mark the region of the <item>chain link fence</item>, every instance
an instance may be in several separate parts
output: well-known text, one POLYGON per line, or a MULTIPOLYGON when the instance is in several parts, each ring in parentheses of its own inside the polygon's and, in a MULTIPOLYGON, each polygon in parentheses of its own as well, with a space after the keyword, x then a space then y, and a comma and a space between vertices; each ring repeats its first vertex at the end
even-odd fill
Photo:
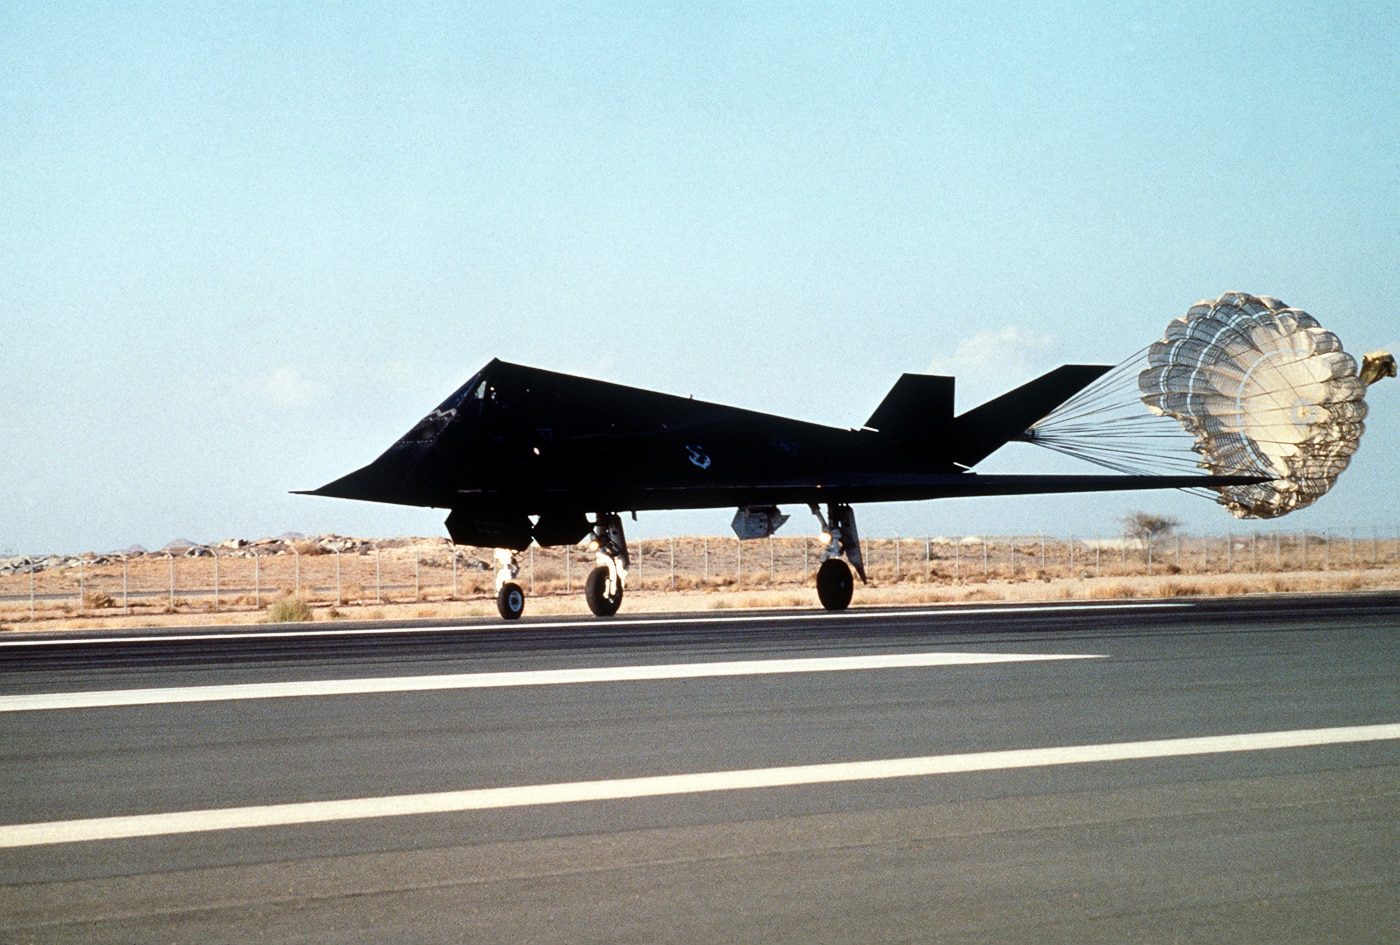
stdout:
MULTIPOLYGON (((396 539, 377 541, 332 538, 301 541, 236 542, 151 553, 0 559, 0 619, 11 621, 78 614, 212 612, 262 609, 279 598, 294 596, 312 605, 333 606, 469 600, 494 597, 495 573, 490 549, 454 547, 445 539, 396 539)), ((1348 571, 1387 568, 1400 564, 1400 534, 1357 530, 1341 533, 1249 533, 1218 536, 1174 536, 1149 544, 1120 536, 1072 539, 1037 536, 989 536, 865 539, 862 544, 867 574, 874 585, 1041 581, 1065 578, 1348 571)), ((632 540, 628 591, 678 591, 721 588, 797 587, 813 583, 825 547, 815 538, 773 538, 742 542, 732 536, 632 540)), ((518 582, 532 597, 578 593, 595 562, 594 552, 580 546, 568 548, 532 548, 521 554, 518 582)))

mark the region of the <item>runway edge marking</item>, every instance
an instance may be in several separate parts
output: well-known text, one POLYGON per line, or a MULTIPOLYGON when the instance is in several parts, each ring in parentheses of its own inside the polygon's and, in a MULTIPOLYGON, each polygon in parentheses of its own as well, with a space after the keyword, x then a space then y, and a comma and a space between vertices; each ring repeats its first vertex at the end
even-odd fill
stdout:
POLYGON ((0 826, 0 848, 12 848, 344 821, 740 790, 825 784, 1010 769, 1400 740, 1400 722, 1378 725, 1271 732, 974 753, 853 762, 495 788, 86 819, 0 826))
POLYGON ((603 667, 328 680, 275 682, 0 696, 0 713, 203 702, 533 686, 688 679, 720 677, 995 664, 1105 658, 1096 654, 1035 654, 956 652, 920 653, 603 667))
MULTIPOLYGON (((1138 610, 1189 608, 1194 604, 1186 601, 1152 602, 1020 605, 1010 606, 996 604, 977 607, 942 607, 914 610, 853 610, 836 613, 823 611, 779 614, 758 613, 716 616, 638 618, 618 622, 619 627, 671 626, 789 621, 828 621, 951 616, 961 617, 1029 613, 1138 610)), ((244 631, 87 637, 80 636, 46 639, 0 640, 0 648, 60 646, 133 643, 154 643, 360 636, 445 633, 497 628, 495 623, 482 623, 422 626, 350 627, 308 630, 244 631)), ((575 620, 524 621, 518 628, 531 630, 595 628, 600 625, 596 618, 575 620)))

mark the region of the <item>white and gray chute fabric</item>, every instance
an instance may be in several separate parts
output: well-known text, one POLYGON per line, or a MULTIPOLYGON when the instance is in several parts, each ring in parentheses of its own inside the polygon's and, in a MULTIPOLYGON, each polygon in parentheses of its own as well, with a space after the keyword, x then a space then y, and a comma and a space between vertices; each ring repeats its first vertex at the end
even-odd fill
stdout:
POLYGON ((1270 298, 1229 292, 1213 302, 1201 302, 1170 324, 1163 339, 1148 348, 1148 366, 1138 377, 1142 400, 1153 413, 1174 417, 1193 437, 1204 466, 1216 474, 1253 473, 1274 477, 1271 482, 1221 489, 1221 502, 1239 517, 1275 517, 1309 505, 1331 488, 1357 448, 1367 410, 1356 360, 1344 351, 1340 340, 1307 313, 1270 298))
POLYGON ((1334 334, 1321 327, 1312 316, 1272 298, 1233 292, 1199 303, 1169 325, 1163 338, 1123 363, 1033 427, 1028 440, 1124 472, 1145 473, 1202 469, 1214 474, 1269 476, 1270 482, 1205 491, 1239 518, 1272 518, 1308 506, 1328 490, 1348 464, 1364 429, 1366 384, 1393 373, 1393 358, 1381 351, 1368 355, 1362 373, 1334 334))

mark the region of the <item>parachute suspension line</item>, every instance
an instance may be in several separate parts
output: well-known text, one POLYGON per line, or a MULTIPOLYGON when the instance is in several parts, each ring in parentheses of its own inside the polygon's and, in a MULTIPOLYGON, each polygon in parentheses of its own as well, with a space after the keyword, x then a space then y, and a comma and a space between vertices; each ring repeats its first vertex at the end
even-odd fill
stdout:
MULTIPOLYGON (((1059 453, 1130 475, 1177 474, 1202 471, 1201 457, 1190 450, 1193 440, 1174 419, 1150 413, 1143 405, 1138 388, 1138 377, 1147 364, 1147 346, 1125 359, 1031 427, 1026 440, 1059 453)), ((1214 497, 1213 493, 1198 489, 1181 490, 1214 497)))

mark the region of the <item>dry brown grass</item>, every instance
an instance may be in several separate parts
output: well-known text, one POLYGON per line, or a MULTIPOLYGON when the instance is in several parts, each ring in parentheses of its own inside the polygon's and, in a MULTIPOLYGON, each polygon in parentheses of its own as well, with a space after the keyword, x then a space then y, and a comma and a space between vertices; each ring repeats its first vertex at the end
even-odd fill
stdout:
MULTIPOLYGON (((293 573, 293 557, 261 557, 258 595, 250 559, 221 558, 219 607, 213 605, 213 560, 154 557, 130 561, 128 598, 121 566, 87 566, 84 585, 71 570, 38 573, 35 619, 30 621, 28 574, 0 579, 0 619, 12 629, 30 629, 254 623, 269 618, 263 605, 294 593, 303 600, 316 620, 453 619, 496 616, 492 572, 478 569, 468 553, 459 559, 454 596, 452 561, 442 540, 384 549, 379 555, 359 553, 306 555, 293 573), (168 594, 171 568, 176 571, 176 596, 168 594)), ((1042 567, 1037 545, 1025 544, 1015 568, 994 558, 984 574, 981 555, 964 554, 960 565, 946 557, 924 562, 921 542, 908 542, 898 572, 893 566, 887 539, 882 559, 870 569, 871 585, 857 586, 854 606, 938 605, 970 602, 1169 598, 1266 593, 1335 592, 1400 587, 1400 565, 1371 565, 1371 547, 1354 556, 1345 545, 1333 550, 1334 571, 1314 548, 1309 568, 1278 572, 1188 573, 1173 562, 1157 562, 1154 575, 1122 573, 1120 556, 1103 554, 1101 572, 1093 573, 1094 559, 1082 554, 1073 569, 1052 554, 1042 567), (1340 566, 1355 557, 1356 567, 1340 566)), ((733 541, 710 540, 709 577, 703 573, 705 543, 697 539, 676 539, 675 589, 671 588, 668 544, 647 542, 644 568, 634 566, 623 613, 640 613, 818 607, 813 578, 819 555, 811 551, 805 583, 800 542, 781 543, 771 578, 767 554, 745 551, 742 582, 733 568, 733 541)), ((558 549, 536 555, 535 567, 519 577, 527 592, 526 616, 589 616, 581 591, 593 558, 579 550, 566 571, 558 549)), ((1257 563, 1239 551, 1234 564, 1244 567, 1273 564, 1273 554, 1259 554, 1257 563)), ((1182 564, 1196 568, 1199 555, 1181 555, 1182 564)))

